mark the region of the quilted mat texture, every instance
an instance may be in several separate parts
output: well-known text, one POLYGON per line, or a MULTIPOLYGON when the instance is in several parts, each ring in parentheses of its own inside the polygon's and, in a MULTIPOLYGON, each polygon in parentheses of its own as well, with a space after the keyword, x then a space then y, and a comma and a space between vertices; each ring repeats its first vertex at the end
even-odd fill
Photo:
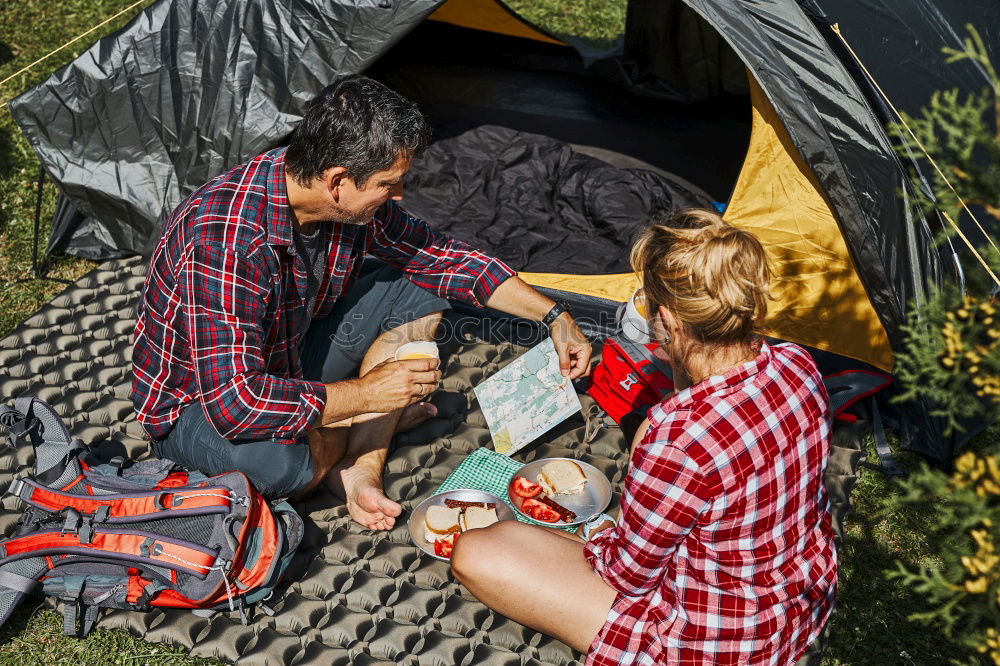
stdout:
MULTIPOLYGON (((249 626, 242 625, 237 614, 219 614, 207 619, 187 611, 107 612, 100 621, 100 627, 124 629, 148 641, 186 646, 193 654, 246 664, 407 664, 427 666, 478 664, 582 664, 582 656, 558 641, 524 627, 486 608, 450 576, 447 564, 423 554, 409 541, 405 513, 433 492, 469 453, 492 442, 471 388, 523 350, 506 342, 491 342, 467 332, 442 344, 443 383, 433 398, 439 417, 396 439, 385 473, 386 494, 402 502, 405 514, 390 533, 372 533, 353 524, 341 502, 322 491, 297 507, 307 522, 306 536, 276 601, 274 617, 256 611, 249 626)), ((0 342, 0 399, 8 404, 21 395, 32 394, 54 405, 75 435, 94 447, 93 457, 106 460, 116 455, 149 455, 130 402, 131 337, 135 307, 146 269, 142 259, 107 262, 71 286, 0 342)), ((517 456, 524 462, 545 456, 575 456, 600 468, 613 483, 615 509, 627 461, 625 438, 616 427, 602 427, 584 444, 587 423, 582 415, 572 418, 517 456)), ((828 474, 840 528, 861 453, 854 448, 835 449, 828 474)), ((31 473, 32 447, 23 445, 15 453, 5 448, 0 460, 0 488, 7 488, 13 476, 31 473)), ((21 510, 18 500, 6 495, 0 501, 0 527, 9 534, 21 510)), ((582 395, 585 414, 593 401, 582 395)))

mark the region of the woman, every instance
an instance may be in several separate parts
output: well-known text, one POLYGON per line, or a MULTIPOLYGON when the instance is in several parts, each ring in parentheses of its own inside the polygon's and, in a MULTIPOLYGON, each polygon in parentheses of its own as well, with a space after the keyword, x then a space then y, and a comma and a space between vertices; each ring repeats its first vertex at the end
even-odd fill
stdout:
POLYGON ((713 213, 689 210, 668 223, 656 220, 633 247, 630 261, 644 284, 651 329, 672 366, 678 391, 653 408, 635 438, 617 523, 602 518, 583 527, 580 538, 561 531, 508 522, 464 534, 453 551, 452 571, 479 599, 501 613, 559 639, 587 655, 587 664, 790 664, 803 654, 830 617, 836 586, 836 552, 823 477, 829 450, 829 408, 821 378, 809 354, 794 344, 767 345, 755 330, 766 314, 769 271, 764 250, 754 235, 730 226, 713 213))

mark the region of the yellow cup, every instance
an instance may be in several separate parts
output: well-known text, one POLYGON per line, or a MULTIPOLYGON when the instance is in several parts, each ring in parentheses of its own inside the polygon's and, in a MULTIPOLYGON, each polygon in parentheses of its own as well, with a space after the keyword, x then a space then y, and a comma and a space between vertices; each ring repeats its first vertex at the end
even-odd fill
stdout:
POLYGON ((427 341, 414 341, 400 346, 396 351, 394 357, 396 361, 426 358, 440 359, 438 348, 435 343, 427 341))

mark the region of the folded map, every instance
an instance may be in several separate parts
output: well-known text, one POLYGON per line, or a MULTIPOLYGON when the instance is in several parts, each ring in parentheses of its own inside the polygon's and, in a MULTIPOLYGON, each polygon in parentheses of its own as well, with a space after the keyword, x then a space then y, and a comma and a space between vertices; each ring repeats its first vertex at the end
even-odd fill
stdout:
POLYGON ((547 338, 475 387, 474 390, 487 421, 497 452, 511 455, 572 415, 581 410, 581 404, 571 381, 560 373, 558 356, 551 339, 547 338))

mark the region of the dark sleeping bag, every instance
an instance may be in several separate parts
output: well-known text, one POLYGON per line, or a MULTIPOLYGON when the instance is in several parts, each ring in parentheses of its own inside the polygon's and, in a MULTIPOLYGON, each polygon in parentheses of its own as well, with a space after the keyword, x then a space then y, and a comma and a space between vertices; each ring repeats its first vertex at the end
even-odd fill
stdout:
POLYGON ((405 180, 404 209, 428 221, 433 228, 456 237, 503 260, 519 271, 594 274, 628 272, 628 249, 637 231, 645 226, 654 212, 713 206, 707 197, 662 174, 642 169, 621 169, 572 149, 570 145, 545 136, 524 133, 498 126, 483 126, 433 144, 415 161, 405 180))

